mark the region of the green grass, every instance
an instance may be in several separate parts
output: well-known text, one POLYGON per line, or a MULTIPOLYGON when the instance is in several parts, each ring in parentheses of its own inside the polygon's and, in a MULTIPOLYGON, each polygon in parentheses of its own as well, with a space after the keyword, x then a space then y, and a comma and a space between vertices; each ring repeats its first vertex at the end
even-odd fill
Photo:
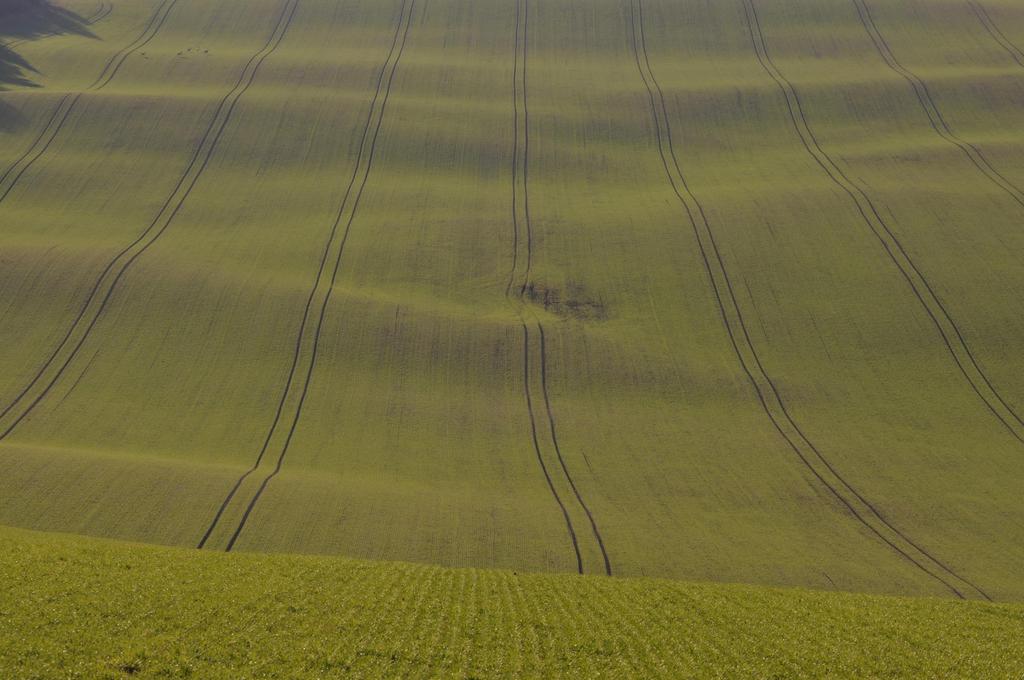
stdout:
MULTIPOLYGON (((63 95, 84 91, 61 129, 0 204, 0 408, 13 407, 0 421, 0 524, 183 547, 196 547, 226 504, 203 549, 317 554, 530 572, 605 572, 603 549, 614 574, 905 595, 1024 599, 1023 426, 1013 418, 1024 411, 1024 208, 933 130, 910 84, 883 62, 850 0, 755 1, 772 67, 761 66, 752 47, 746 0, 709 3, 647 0, 642 4, 648 63, 637 69, 630 1, 526 0, 530 20, 516 41, 516 3, 493 0, 178 0, 117 0, 113 13, 83 35, 64 34, 18 44, 25 84, 0 79, 0 173, 30 149, 63 95), (967 379, 922 304, 852 201, 804 148, 771 67, 788 79, 817 142, 854 189, 864 191, 943 307, 978 364, 967 379), (709 236, 696 237, 660 160, 674 150, 687 184, 704 211, 720 257, 706 270, 709 236), (133 42, 160 7, 167 18, 103 89, 88 89, 112 55, 133 42), (327 242, 338 214, 346 237, 336 281, 328 284, 340 241, 327 242), (144 233, 161 233, 135 260, 116 256, 144 233), (367 181, 354 215, 350 178, 367 181), (649 96, 644 79, 654 75, 665 100, 649 96), (520 238, 514 244, 513 190, 520 238)), ((868 0, 874 21, 902 65, 922 80, 953 133, 972 144, 1011 185, 1024 186, 1024 72, 964 3, 947 0, 868 0)), ((1009 0, 982 2, 1008 39, 1024 45, 1024 8, 1009 0)), ((67 0, 66 7, 85 17, 95 3, 67 0)))
POLYGON ((507 571, 445 568, 322 557, 241 554, 225 555, 4 529, 0 530, 0 674, 23 678, 219 677, 673 677, 1019 677, 1024 670, 1024 606, 891 597, 643 579, 518 574, 507 571))

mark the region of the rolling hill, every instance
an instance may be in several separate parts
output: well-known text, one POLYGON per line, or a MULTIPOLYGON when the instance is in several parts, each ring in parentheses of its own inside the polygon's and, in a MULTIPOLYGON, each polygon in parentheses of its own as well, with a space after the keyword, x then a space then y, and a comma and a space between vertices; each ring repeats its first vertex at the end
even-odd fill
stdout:
MULTIPOLYGON (((864 632, 889 610, 941 619, 914 674, 974 673, 977 657, 939 658, 951 634, 998 648, 988 632, 1000 620, 1020 632, 1017 609, 875 599, 864 594, 1007 601, 1024 599, 1024 110, 1024 6, 1011 0, 546 0, 61 0, 0 1, 0 526, 218 552, 297 553, 426 565, 380 566, 380 592, 436 579, 450 589, 504 591, 511 622, 544 597, 645 598, 717 599, 746 626, 765 625, 780 607, 804 608, 825 627, 856 610, 864 632), (749 584, 736 588, 530 575, 522 602, 509 589, 511 570, 749 584), (860 596, 789 594, 754 586, 852 591, 860 596), (961 611, 978 626, 954 629, 961 611)), ((54 551, 79 555, 83 577, 126 555, 144 572, 132 586, 152 609, 166 593, 148 591, 161 570, 211 569, 196 598, 243 569, 243 591, 260 569, 365 572, 368 563, 268 556, 220 557, 54 538, 54 551)), ((661 642, 619 649, 589 618, 558 620, 592 647, 551 647, 492 628, 528 675, 581 652, 580 675, 617 670, 596 658, 617 648, 625 671, 644 672, 688 615, 644 609, 623 615, 677 617, 661 642)), ((773 638, 743 638, 747 647, 703 653, 760 654, 784 644, 778 672, 813 669, 833 648, 785 627, 773 638)), ((45 570, 48 539, 15 532, 7 569, 45 570)), ((424 662, 426 671, 488 672, 466 655, 424 662)), ((866 646, 849 675, 889 674, 866 646)), ((929 634, 898 622, 910 650, 929 634)), ((1020 668, 1019 650, 1003 649, 1001 671, 1020 668)), ((166 623, 151 618, 134 635, 161 635, 166 623)), ((41 576, 39 598, 59 597, 41 576)))

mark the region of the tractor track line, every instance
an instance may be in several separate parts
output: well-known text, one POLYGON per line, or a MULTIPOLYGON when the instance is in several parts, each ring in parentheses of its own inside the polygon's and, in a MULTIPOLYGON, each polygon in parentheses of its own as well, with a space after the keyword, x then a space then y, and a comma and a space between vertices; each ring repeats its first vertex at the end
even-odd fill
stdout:
POLYGON ((529 387, 530 379, 530 343, 528 327, 524 319, 521 324, 523 332, 523 369, 525 399, 530 422, 532 441, 538 462, 541 468, 549 489, 554 497, 562 513, 567 526, 576 559, 578 574, 584 574, 584 568, 577 534, 566 506, 556 489, 551 475, 546 464, 543 459, 537 431, 536 419, 534 413, 531 392, 529 387))
MULTIPOLYGON (((528 111, 525 106, 526 94, 526 51, 528 20, 528 8, 523 7, 528 0, 516 0, 513 81, 513 119, 514 127, 511 172, 511 218, 513 229, 513 265, 506 288, 506 297, 516 308, 523 334, 523 383, 525 402, 529 419, 532 443, 537 460, 547 485, 563 516, 573 549, 578 573, 583 574, 583 563, 577 534, 567 507, 557 490, 542 453, 530 389, 530 347, 529 330, 520 307, 528 279, 526 275, 517 295, 511 294, 518 274, 519 224, 519 201, 521 195, 524 205, 525 222, 529 224, 528 187, 524 170, 523 175, 523 192, 519 193, 520 163, 520 101, 522 97, 524 112, 522 116, 524 127, 522 156, 525 169, 528 158, 528 111), (522 70, 519 65, 521 54, 523 62, 522 70)), ((525 241, 529 262, 532 245, 529 236, 525 241)))
POLYGON ((585 502, 572 477, 564 460, 558 440, 555 425, 555 420, 549 395, 547 378, 546 341, 543 326, 538 320, 537 324, 540 342, 541 376, 542 393, 547 413, 551 439, 561 468, 578 502, 586 514, 602 556, 606 575, 611 576, 613 572, 610 560, 602 537, 591 510, 585 502))
POLYGON ((993 39, 1011 56, 1018 65, 1024 68, 1024 52, 1011 41, 1001 30, 982 5, 975 0, 966 0, 973 12, 993 39))
MULTIPOLYGON (((109 15, 113 8, 113 5, 105 2, 100 2, 96 10, 91 14, 82 20, 82 23, 86 25, 92 25, 109 15)), ((47 35, 55 35, 51 33, 47 35)))
POLYGON ((112 60, 89 89, 99 91, 106 87, 116 75, 127 59, 137 51, 151 42, 159 32, 178 0, 166 0, 158 9, 146 30, 131 44, 112 60), (155 21, 159 17, 159 21, 155 21))
POLYGON ((514 36, 513 99, 513 148, 511 168, 512 182, 511 190, 512 198, 513 253, 512 264, 505 292, 506 299, 512 299, 512 291, 518 270, 519 231, 517 214, 518 196, 518 182, 519 138, 519 86, 520 76, 519 72, 521 0, 516 0, 516 24, 514 36))
POLYGON ((89 18, 86 23, 91 26, 104 20, 113 13, 114 7, 112 3, 106 3, 108 4, 101 3, 101 9, 99 13, 89 18))
POLYGON ((949 125, 931 94, 927 84, 917 75, 898 61, 884 36, 876 24, 866 0, 852 0, 857 10, 861 24, 871 39, 876 50, 890 69, 899 75, 910 84, 921 107, 925 113, 933 130, 945 141, 959 148, 980 173, 1005 192, 1022 207, 1024 207, 1024 192, 995 168, 979 148, 955 134, 949 125))
MULTIPOLYGON (((528 30, 529 23, 528 0, 517 0, 513 81, 513 118, 514 126, 512 164, 512 197, 511 210, 514 249, 513 266, 506 289, 506 297, 516 309, 523 330, 524 394, 531 427, 531 438, 536 456, 548 486, 564 517, 576 558, 578 574, 585 572, 578 537, 567 507, 554 485, 550 471, 544 460, 537 431, 537 422, 530 385, 530 334, 523 310, 525 293, 529 284, 532 259, 532 222, 530 213, 528 171, 529 161, 529 118, 527 86, 528 30), (525 230, 526 266, 517 296, 512 294, 518 272, 519 216, 520 196, 522 201, 523 225, 525 230), (519 134, 520 119, 523 125, 523 135, 519 134), (518 190, 521 178, 522 190, 518 190), (520 117, 520 103, 523 111, 520 117)), ((543 400, 548 421, 549 436, 561 469, 577 501, 587 517, 603 559, 605 574, 612 575, 612 567, 599 529, 590 509, 584 500, 569 470, 558 442, 554 416, 547 384, 547 365, 545 332, 541 321, 533 315, 539 335, 540 360, 539 365, 543 400)))
MULTIPOLYGON (((690 223, 723 324, 741 368, 754 389, 760 405, 775 429, 807 469, 825 488, 862 526, 922 572, 940 583, 958 597, 965 598, 962 591, 895 542, 901 539, 955 578, 959 577, 910 541, 844 480, 802 431, 789 413, 773 381, 765 369, 750 337, 715 237, 702 205, 690 189, 680 166, 673 141, 664 93, 656 79, 647 53, 642 0, 631 1, 632 43, 636 64, 648 95, 648 101, 655 127, 659 153, 666 176, 690 223), (839 490, 840 486, 846 488, 867 509, 861 511, 839 490), (898 538, 890 539, 868 519, 872 516, 898 538), (827 471, 818 469, 804 448, 813 453, 827 471), (830 473, 839 483, 832 483, 825 477, 830 473), (744 348, 751 359, 744 358, 744 348)), ((987 594, 977 590, 987 599, 987 594)))
MULTIPOLYGON (((893 250, 876 229, 864 208, 857 199, 858 194, 863 198, 872 214, 891 238, 914 272, 920 274, 882 218, 866 193, 849 180, 843 172, 820 146, 807 120, 796 90, 771 59, 753 0, 742 0, 752 46, 758 62, 783 93, 791 121, 805 149, 833 182, 853 200, 862 218, 879 240, 938 327, 937 320, 908 273, 896 258, 893 250)), ((868 512, 907 544, 952 577, 971 587, 986 599, 991 600, 985 591, 953 570, 947 565, 931 554, 890 523, 888 519, 841 476, 836 471, 829 462, 796 426, 772 384, 772 389, 788 421, 792 422, 799 435, 834 476, 847 489, 867 508, 868 512)), ((946 345, 963 371, 963 366, 947 340, 946 345)), ((883 539, 902 554, 907 554, 887 540, 883 539)), ((878 529, 872 526, 872 531, 881 537, 878 529)), ((940 326, 940 336, 947 339, 940 326)), ((954 592, 963 597, 955 588, 949 586, 954 592)), ((980 391, 975 386, 975 391, 980 395, 980 391)))
POLYGON ((1024 444, 1024 422, 997 390, 975 357, 963 334, 928 280, 883 218, 867 192, 854 183, 822 147, 809 124, 796 89, 771 59, 752 0, 743 0, 755 53, 762 67, 783 93, 791 121, 805 149, 834 184, 852 200, 863 221, 879 241, 888 256, 897 268, 935 326, 943 342, 960 371, 975 393, 993 415, 1017 441, 1024 444))
POLYGON ((250 58, 236 84, 221 101, 188 165, 158 214, 144 231, 109 262, 92 288, 84 304, 61 342, 30 382, 0 414, 0 419, 4 418, 29 392, 42 378, 49 367, 58 360, 62 351, 83 323, 87 323, 79 339, 55 374, 45 387, 0 435, 0 442, 44 399, 76 356, 105 310, 120 280, 134 262, 165 233, 183 206, 206 169, 231 118, 238 102, 252 84, 262 64, 277 48, 287 31, 300 0, 285 0, 278 22, 266 44, 250 58), (87 314, 97 297, 105 281, 113 277, 92 315, 86 322, 87 314), (118 269, 118 260, 126 259, 118 269))
POLYGON ((26 173, 46 152, 60 133, 83 93, 79 92, 73 94, 69 93, 61 97, 46 125, 26 152, 4 173, 3 177, 7 178, 11 172, 17 171, 5 189, 0 183, 0 205, 4 202, 26 173), (25 163, 19 168, 18 163, 25 163), (57 120, 56 126, 52 124, 57 120), (42 145, 37 148, 41 141, 42 145))
MULTIPOLYGON (((65 101, 71 97, 72 93, 67 93, 60 99, 47 121, 37 136, 23 154, 16 159, 4 172, 0 177, 0 187, 3 187, 11 173, 15 171, 22 162, 24 162, 46 135, 46 131, 51 127, 58 116, 65 101)), ((0 195, 0 202, 4 199, 9 191, 9 189, 0 195)))
POLYGON ((107 18, 113 11, 114 7, 112 3, 101 2, 97 10, 83 21, 84 24, 89 26, 93 25, 107 18))
POLYGON ((25 153, 16 160, 0 177, 0 204, 4 201, 28 170, 44 155, 61 131, 83 95, 89 91, 97 91, 109 83, 120 67, 134 52, 153 39, 178 0, 164 0, 154 12, 141 34, 131 43, 117 52, 107 61, 96 80, 84 91, 65 94, 58 102, 46 125, 25 153), (17 172, 5 188, 4 184, 16 169, 17 172), (59 116, 59 121, 54 125, 59 116))
MULTIPOLYGON (((529 211, 528 188, 529 128, 529 121, 527 79, 528 42, 529 0, 517 0, 517 19, 516 36, 517 40, 522 46, 522 70, 517 74, 521 76, 521 92, 524 127, 522 175, 523 181, 525 242, 526 246, 526 266, 523 278, 523 283, 519 293, 520 299, 524 296, 529 281, 532 268, 532 224, 529 211), (520 6, 522 6, 522 14, 523 18, 521 36, 518 23, 520 6)), ((518 105, 515 119, 518 121, 518 105)))
MULTIPOLYGON (((280 473, 301 416, 316 364, 323 325, 331 295, 334 289, 346 244, 364 191, 370 176, 377 147, 377 143, 393 84, 411 29, 416 0, 408 0, 408 14, 404 12, 407 3, 403 1, 398 30, 402 35, 393 64, 389 72, 386 61, 380 75, 388 73, 382 96, 379 88, 382 78, 378 77, 378 88, 373 101, 380 97, 381 104, 374 122, 372 104, 360 146, 360 160, 368 129, 374 127, 368 150, 366 166, 359 183, 339 244, 331 277, 322 302, 313 336, 310 360, 300 392, 295 412, 273 471, 263 480, 247 506, 224 551, 231 551, 247 523, 250 516, 272 479, 280 473)), ((340 225, 360 169, 358 160, 332 229, 332 236, 340 225)), ((277 421, 267 437, 273 436, 277 421)), ((317 292, 315 285, 310 298, 317 292)), ((302 337, 301 332, 298 342, 301 347, 302 337)), ((288 384, 292 384, 290 374, 288 384)))
POLYGON ((240 476, 224 499, 209 526, 197 545, 197 549, 203 549, 229 505, 245 480, 257 470, 264 457, 279 423, 298 368, 298 363, 301 355, 302 341, 318 287, 325 269, 332 244, 336 236, 344 210, 356 180, 373 118, 373 114, 387 70, 398 44, 406 4, 403 0, 390 49, 378 75, 375 87, 375 92, 369 107, 352 173, 337 216, 334 222, 322 254, 314 284, 307 299, 295 344, 291 366, 268 433, 253 465, 240 476))

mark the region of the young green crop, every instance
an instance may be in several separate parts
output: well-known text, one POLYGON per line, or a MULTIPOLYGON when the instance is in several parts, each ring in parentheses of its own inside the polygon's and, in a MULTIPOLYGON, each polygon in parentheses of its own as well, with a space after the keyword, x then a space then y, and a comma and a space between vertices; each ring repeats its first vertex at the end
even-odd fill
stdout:
POLYGON ((1024 670, 1024 606, 901 598, 729 585, 704 585, 658 580, 533 574, 356 561, 341 558, 208 553, 0 529, 0 673, 7 677, 59 678, 184 677, 220 678, 359 677, 729 677, 1019 677, 1024 670))

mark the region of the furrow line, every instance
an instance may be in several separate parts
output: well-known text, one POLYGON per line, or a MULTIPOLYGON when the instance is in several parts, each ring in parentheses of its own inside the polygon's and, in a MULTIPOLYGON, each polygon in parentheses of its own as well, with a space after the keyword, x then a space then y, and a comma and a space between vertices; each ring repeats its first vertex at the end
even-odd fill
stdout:
POLYGON ((84 91, 65 94, 58 102, 43 129, 28 148, 0 177, 0 204, 4 201, 26 173, 46 152, 61 131, 83 95, 88 91, 95 91, 106 85, 120 67, 138 48, 152 40, 166 19, 167 15, 178 0, 163 0, 151 16, 141 34, 131 43, 117 52, 107 61, 96 80, 84 91))
POLYGON ((915 546, 881 516, 870 503, 842 478, 820 451, 805 435, 790 414, 773 380, 765 369, 749 333, 713 230, 702 205, 688 185, 676 152, 664 93, 654 74, 647 49, 642 0, 631 0, 632 47, 637 68, 647 93, 661 163, 667 179, 691 226, 723 325, 740 366, 752 387, 762 409, 776 430, 801 463, 837 502, 865 529, 922 572, 940 583, 958 597, 965 597, 962 591, 953 584, 942 565, 915 546))
POLYGON ((539 438, 531 391, 530 356, 530 334, 522 309, 522 299, 527 283, 533 242, 529 234, 529 202, 525 168, 528 162, 528 141, 529 125, 527 102, 527 77, 526 62, 528 39, 528 0, 516 0, 513 79, 513 148, 511 168, 511 219, 513 230, 513 265, 506 288, 506 299, 512 303, 520 320, 523 336, 523 385, 525 405, 529 420, 532 446, 547 486, 562 514, 575 557, 577 572, 583 574, 584 567, 577 534, 567 507, 558 491, 544 458, 539 438), (518 252, 520 244, 520 210, 525 214, 524 226, 528 235, 523 241, 527 251, 527 272, 523 277, 523 281, 516 294, 512 293, 518 274, 519 263, 518 252))
MULTIPOLYGON (((768 76, 776 83, 784 97, 791 122, 803 147, 831 181, 852 200, 863 220, 879 240, 937 326, 938 318, 924 301, 924 297, 910 276, 910 272, 920 274, 865 192, 852 182, 821 147, 810 126, 795 88, 778 68, 770 57, 753 0, 742 0, 747 26, 756 59, 768 76), (896 256, 897 252, 906 259, 906 267, 896 256), (891 237, 891 244, 883 238, 883 234, 891 237)), ((861 513, 854 513, 875 534, 922 569, 944 583, 924 565, 932 564, 934 569, 968 586, 986 599, 991 599, 981 588, 956 572, 897 528, 870 502, 845 480, 793 422, 772 383, 772 391, 786 419, 835 481, 837 489, 845 488, 852 496, 842 500, 852 510, 853 503, 862 506, 861 513), (892 532, 893 540, 882 535, 881 530, 892 532), (879 526, 866 522, 865 518, 876 520, 879 526), (896 543, 904 545, 901 549, 896 543), (916 559, 911 554, 919 555, 916 559)), ((952 344, 947 340, 946 345, 963 371, 960 359, 952 349, 952 344)), ((960 590, 947 583, 948 587, 961 596, 960 590)), ((940 326, 940 335, 947 339, 940 326)), ((932 291, 926 284, 923 290, 932 291)), ((980 395, 979 388, 974 391, 980 395)))
MULTIPOLYGON (((515 309, 523 331, 524 399, 530 422, 532 445, 546 483, 563 516, 575 556, 578 573, 584 573, 584 561, 579 538, 568 507, 557 488, 549 466, 545 461, 539 435, 532 390, 531 355, 533 345, 526 316, 528 311, 525 296, 531 277, 533 244, 529 197, 529 121, 527 63, 528 57, 529 0, 517 0, 513 78, 513 121, 514 125, 511 182, 511 218, 513 230, 513 264, 505 292, 506 298, 515 309), (516 285, 520 267, 519 249, 521 240, 526 248, 521 285, 516 285), (521 229, 525 234, 525 239, 520 239, 521 229)), ((563 476, 573 496, 585 515, 603 562, 605 575, 612 575, 611 563, 596 521, 573 478, 559 445, 547 380, 546 338, 543 325, 537 315, 530 312, 538 334, 539 363, 541 390, 547 422, 548 438, 563 476)))
POLYGON ((524 319, 521 323, 523 334, 523 374, 525 401, 530 423, 532 442, 536 457, 548 487, 560 509, 567 527, 576 560, 577 573, 584 574, 584 566, 577 534, 567 507, 557 490, 550 472, 544 458, 538 436, 536 420, 530 387, 531 380, 530 369, 530 351, 531 343, 527 324, 524 319))
MULTIPOLYGON (((62 116, 62 112, 65 112, 64 106, 73 96, 70 92, 61 97, 40 132, 23 154, 16 159, 0 176, 0 203, 4 200, 13 187, 13 183, 9 185, 8 180, 14 172, 19 170, 33 152, 41 145, 49 145, 48 139, 52 140, 52 136, 57 133, 51 130, 62 116)), ((20 169, 19 176, 25 171, 20 169)))
POLYGON ((264 477, 249 500, 226 544, 225 551, 232 550, 247 524, 251 515, 269 484, 281 471, 302 414, 318 358, 324 322, 340 268, 347 241, 372 170, 381 128, 394 81, 411 29, 416 0, 403 0, 392 46, 378 76, 376 88, 361 136, 360 145, 353 172, 331 229, 314 284, 306 303, 291 367, 275 418, 255 464, 238 480, 223 503, 199 545, 200 549, 208 544, 245 479, 258 469, 275 439, 281 439, 278 455, 272 471, 264 477), (329 279, 323 278, 323 271, 333 254, 333 268, 329 279), (287 429, 282 429, 282 416, 287 409, 291 411, 287 429), (312 335, 306 332, 311 325, 313 329, 312 335), (319 297, 320 305, 314 305, 319 297), (315 311, 315 322, 311 322, 315 311))
POLYGON ((513 120, 514 126, 511 183, 511 217, 515 249, 513 253, 513 266, 506 290, 506 296, 516 309, 523 333, 523 380, 524 400, 529 420, 532 446, 548 488, 563 516, 574 554, 578 573, 583 573, 584 567, 577 534, 567 507, 559 494, 544 458, 538 435, 538 430, 531 391, 530 356, 530 337, 521 302, 528 280, 532 246, 532 239, 530 235, 528 186, 525 170, 528 162, 528 142, 529 124, 527 101, 527 77, 526 62, 528 39, 528 0, 516 0, 513 81, 513 120), (518 277, 518 257, 521 209, 525 217, 523 228, 527 230, 527 237, 523 240, 526 250, 527 273, 523 277, 523 281, 516 294, 511 292, 518 277))
POLYGON ((94 25, 104 20, 112 14, 114 7, 112 3, 101 3, 101 10, 86 21, 87 25, 94 25))
POLYGON ((96 91, 103 89, 109 84, 130 56, 151 42, 159 32, 178 0, 166 0, 157 10, 146 29, 136 40, 114 56, 97 79, 88 89, 96 91))
POLYGON ((593 534, 602 556, 605 574, 611 576, 613 572, 611 563, 604 541, 592 512, 582 496, 568 468, 561 451, 557 436, 554 416, 548 389, 547 372, 547 355, 545 334, 543 326, 538 319, 537 324, 540 340, 541 380, 542 394, 546 411, 551 441, 561 468, 574 496, 586 515, 593 534))
POLYGON ((510 300, 514 298, 512 290, 518 275, 519 262, 520 232, 518 221, 518 209, 519 197, 518 178, 519 158, 521 154, 520 143, 520 105, 519 101, 520 79, 520 43, 522 4, 523 0, 516 0, 516 7, 514 39, 514 54, 512 99, 513 109, 513 148, 511 158, 511 209, 513 233, 512 264, 505 292, 506 298, 510 300))
POLYGON ((975 0, 966 0, 973 12, 993 39, 1005 50, 1018 65, 1024 68, 1024 52, 1006 36, 991 17, 986 9, 980 3, 975 0))
POLYGON ((939 137, 958 148, 968 159, 980 173, 1005 192, 1022 207, 1024 207, 1024 192, 995 168, 979 148, 955 134, 947 122, 924 81, 913 72, 902 65, 896 58, 891 48, 875 22, 868 6, 866 0, 852 0, 857 10, 861 24, 870 37, 876 50, 889 68, 907 81, 912 88, 919 103, 929 120, 930 125, 939 137))
POLYGON ((240 99, 252 84, 263 62, 275 51, 285 35, 300 0, 285 0, 273 31, 266 44, 250 58, 233 88, 222 99, 188 165, 157 215, 140 235, 110 260, 92 287, 85 302, 59 344, 29 382, 0 414, 0 440, 6 438, 50 392, 79 352, 103 314, 118 284, 134 262, 164 234, 182 208, 207 167, 240 99), (2 424, 7 420, 11 421, 9 425, 2 424))
POLYGON ((269 430, 254 463, 239 477, 222 502, 197 546, 198 550, 204 548, 228 507, 246 479, 256 472, 263 460, 283 415, 288 396, 291 392, 302 351, 306 328, 317 292, 320 288, 321 282, 341 220, 341 216, 348 201, 360 168, 369 131, 386 72, 397 47, 402 25, 402 17, 405 6, 405 0, 403 0, 389 52, 378 74, 374 95, 370 103, 362 133, 354 166, 338 215, 333 223, 321 257, 314 282, 304 307, 303 314, 296 340, 289 372, 269 430))
POLYGON ((523 134, 515 140, 522 143, 522 162, 517 175, 513 177, 514 187, 520 175, 522 180, 523 225, 525 232, 526 262, 522 285, 519 291, 520 299, 524 296, 531 276, 533 255, 532 222, 530 218, 528 191, 529 152, 530 148, 529 139, 528 81, 527 72, 529 41, 528 33, 529 21, 529 0, 516 0, 516 11, 517 25, 516 29, 517 49, 521 63, 517 73, 520 79, 517 87, 516 112, 517 134, 520 105, 522 113, 523 134), (519 23, 520 9, 522 16, 522 27, 520 31, 519 23))
POLYGON ((822 148, 809 125, 797 91, 770 58, 757 18, 756 10, 750 0, 744 0, 751 37, 758 60, 768 75, 773 79, 784 95, 790 119, 804 148, 833 183, 852 200, 863 221, 879 241, 889 258, 896 266, 936 328, 948 352, 974 392, 1011 435, 1024 444, 1024 423, 995 387, 976 359, 963 334, 928 281, 884 219, 868 194, 848 177, 845 173, 822 148))

